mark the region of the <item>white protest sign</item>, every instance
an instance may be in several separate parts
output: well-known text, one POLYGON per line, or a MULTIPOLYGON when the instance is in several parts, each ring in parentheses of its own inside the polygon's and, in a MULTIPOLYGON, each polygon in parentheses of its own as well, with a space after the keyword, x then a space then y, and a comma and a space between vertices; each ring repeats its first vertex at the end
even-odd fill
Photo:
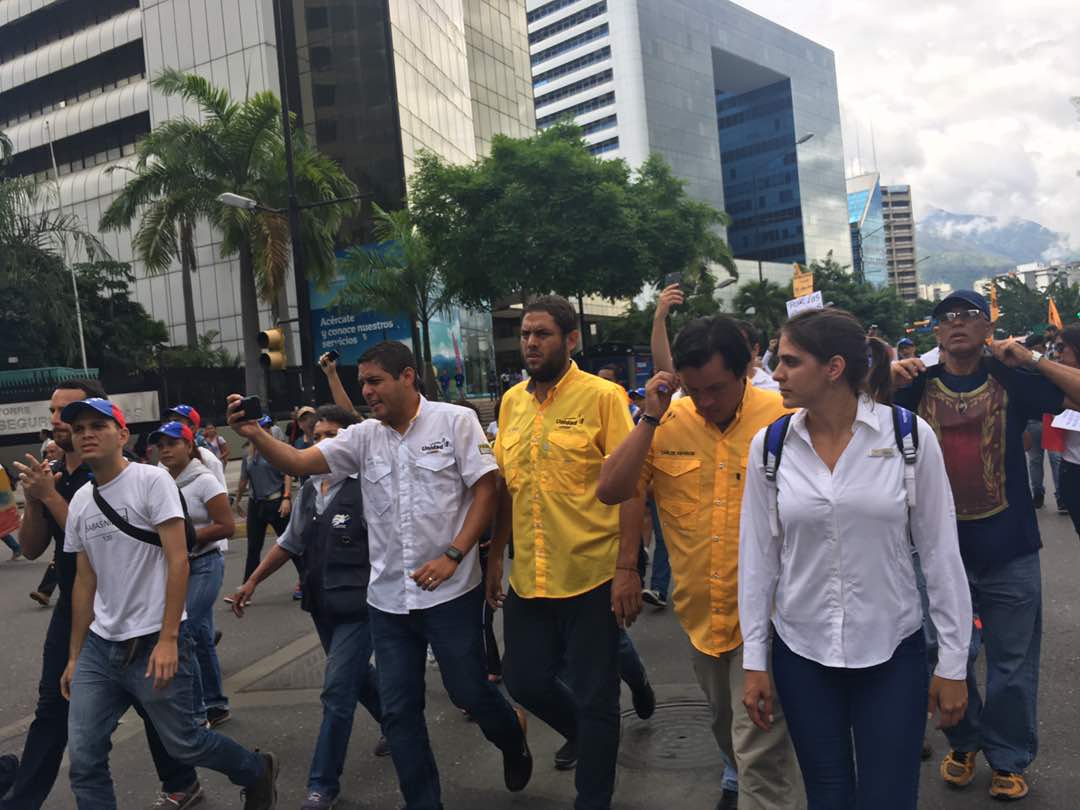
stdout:
POLYGON ((793 317, 800 312, 807 310, 824 308, 822 293, 821 291, 816 291, 810 294, 795 298, 786 302, 787 314, 789 318, 793 317))
POLYGON ((1066 409, 1054 417, 1051 423, 1051 427, 1080 432, 1080 411, 1066 409))

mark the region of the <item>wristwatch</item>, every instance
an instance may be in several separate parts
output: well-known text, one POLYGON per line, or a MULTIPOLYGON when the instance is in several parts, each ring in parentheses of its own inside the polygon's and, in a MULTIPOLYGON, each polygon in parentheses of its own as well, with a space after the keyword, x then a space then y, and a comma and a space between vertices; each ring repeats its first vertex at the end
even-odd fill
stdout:
POLYGON ((1035 370, 1041 360, 1045 356, 1041 352, 1033 350, 1031 352, 1032 357, 1030 361, 1026 364, 1029 369, 1035 370))
POLYGON ((445 556, 456 563, 460 563, 464 558, 464 554, 457 548, 451 545, 444 553, 445 556))
POLYGON ((640 421, 646 423, 655 427, 659 426, 660 422, 660 418, 649 414, 645 414, 641 416, 640 421))

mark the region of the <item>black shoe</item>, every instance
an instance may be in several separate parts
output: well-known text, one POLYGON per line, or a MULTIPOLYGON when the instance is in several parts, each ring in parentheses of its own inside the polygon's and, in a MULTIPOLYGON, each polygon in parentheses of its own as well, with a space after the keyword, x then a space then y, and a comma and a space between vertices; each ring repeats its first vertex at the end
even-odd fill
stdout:
POLYGON ((642 598, 644 602, 655 607, 662 608, 667 607, 666 595, 659 591, 645 588, 642 592, 642 598))
POLYGON ((275 810, 277 799, 277 792, 276 783, 278 775, 278 760, 275 754, 268 752, 258 753, 263 762, 263 771, 257 781, 243 791, 244 803, 244 810, 275 810))
POLYGON ((656 706, 656 699, 654 691, 646 676, 642 685, 635 689, 632 689, 632 700, 635 711, 639 718, 644 719, 650 718, 654 713, 656 706))
POLYGON ((1041 492, 1033 495, 1033 501, 1035 509, 1039 509, 1043 508, 1045 500, 1045 494, 1041 492))
POLYGON ((519 792, 526 787, 531 778, 533 767, 533 761, 527 741, 527 720, 524 710, 520 708, 514 709, 522 733, 521 750, 511 753, 503 752, 504 780, 507 789, 512 792, 519 792))
POLYGON ((215 707, 211 707, 206 710, 207 722, 207 728, 213 729, 227 722, 231 717, 231 713, 228 708, 215 707))
POLYGON ((724 788, 722 792, 721 797, 716 807, 716 810, 737 810, 738 804, 738 792, 724 788))
POLYGON ((373 755, 380 758, 389 756, 391 752, 387 741, 384 736, 380 736, 373 750, 373 755))
POLYGON ((555 754, 554 761, 554 765, 557 770, 565 771, 575 769, 577 761, 577 748, 576 741, 568 740, 555 754))

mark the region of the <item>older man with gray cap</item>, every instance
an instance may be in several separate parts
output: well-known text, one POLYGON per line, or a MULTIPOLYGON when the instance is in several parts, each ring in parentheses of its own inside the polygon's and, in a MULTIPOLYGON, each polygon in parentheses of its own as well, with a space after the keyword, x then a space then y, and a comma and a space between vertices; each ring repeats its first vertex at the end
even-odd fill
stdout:
MULTIPOLYGON (((961 552, 968 575, 974 609, 982 624, 973 634, 968 678, 969 704, 963 721, 947 731, 951 749, 939 768, 944 781, 957 789, 970 785, 975 777, 977 753, 981 751, 993 770, 990 795, 1001 800, 1021 799, 1029 793, 1024 773, 1036 756, 1038 727, 1036 711, 1042 629, 1040 551, 1041 541, 1027 476, 1023 437, 1028 420, 1061 411, 1067 400, 1080 401, 1077 373, 1012 340, 989 342, 994 328, 986 298, 971 290, 956 290, 934 308, 943 361, 929 368, 917 358, 894 362, 894 377, 903 387, 895 391, 895 402, 923 416, 939 437, 955 501, 961 552), (985 647, 987 670, 985 695, 980 695, 974 675, 974 662, 981 645, 985 647)), ((934 566, 934 560, 923 559, 923 566, 934 566)))

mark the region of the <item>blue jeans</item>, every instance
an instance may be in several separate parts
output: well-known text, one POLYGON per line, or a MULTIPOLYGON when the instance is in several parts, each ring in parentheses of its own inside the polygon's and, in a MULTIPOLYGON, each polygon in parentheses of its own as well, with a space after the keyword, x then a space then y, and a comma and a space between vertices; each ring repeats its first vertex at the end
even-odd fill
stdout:
POLYGON ((203 714, 207 708, 228 709, 228 699, 223 693, 221 668, 214 644, 215 628, 213 610, 221 591, 225 568, 224 559, 221 551, 213 551, 191 559, 186 605, 187 617, 186 625, 194 641, 202 694, 203 714))
POLYGON ((480 616, 483 598, 482 585, 440 606, 393 615, 370 607, 371 628, 378 669, 378 683, 383 712, 383 730, 388 742, 407 810, 437 810, 442 807, 438 773, 424 718, 426 649, 430 645, 438 662, 443 682, 452 703, 469 714, 476 722, 487 739, 503 752, 516 754, 522 750, 524 737, 514 710, 496 686, 487 680, 480 616))
POLYGON ((795 654, 774 631, 773 650, 774 679, 803 777, 810 810, 916 810, 921 752, 928 697, 925 638, 921 629, 900 643, 890 660, 873 667, 854 669, 827 667, 795 654))
POLYGON ((60 694, 60 680, 68 661, 68 647, 71 630, 71 608, 63 597, 53 612, 46 634, 42 655, 42 669, 38 689, 38 700, 33 721, 26 736, 20 764, 10 793, 0 800, 1 810, 37 810, 46 800, 56 779, 67 743, 68 731, 68 701, 60 694))
POLYGON ((321 700, 323 708, 323 716, 308 779, 308 790, 329 797, 337 796, 353 725, 353 719, 357 703, 363 704, 377 722, 382 723, 382 713, 375 670, 371 663, 372 645, 370 625, 367 620, 347 623, 331 623, 312 617, 327 658, 321 700))
POLYGON ((15 555, 21 553, 21 548, 14 535, 11 533, 0 538, 15 555))
MULTIPOLYGON (((1044 477, 1044 451, 1042 445, 1043 424, 1041 420, 1032 420, 1028 422, 1027 431, 1032 436, 1032 447, 1026 452, 1031 490, 1033 495, 1045 494, 1044 477)), ((1046 451, 1049 456, 1057 503, 1061 505, 1060 473, 1061 453, 1053 451, 1046 451)))
POLYGON ((671 571, 668 554, 655 502, 650 499, 647 503, 652 522, 654 543, 652 557, 652 568, 650 584, 651 589, 657 591, 666 597, 669 593, 671 580, 671 571))
POLYGON ((1033 553, 1014 559, 984 574, 968 571, 973 610, 982 622, 982 631, 972 630, 967 682, 969 699, 966 715, 957 726, 946 731, 951 747, 960 752, 982 751, 993 769, 1022 774, 1037 755, 1037 702, 1042 626, 1041 572, 1039 554, 1033 553), (979 695, 974 669, 980 645, 985 647, 987 675, 985 698, 979 695))
POLYGON ((110 642, 90 632, 79 656, 72 683, 68 730, 71 785, 79 810, 115 810, 117 803, 108 764, 111 736, 124 712, 136 701, 141 704, 170 755, 186 765, 209 768, 225 774, 235 784, 248 787, 257 781, 264 767, 260 757, 230 739, 197 725, 193 668, 194 644, 188 632, 182 627, 178 644, 178 667, 176 675, 165 689, 156 689, 151 678, 144 677, 149 656, 157 639, 156 633, 133 642, 110 642))

